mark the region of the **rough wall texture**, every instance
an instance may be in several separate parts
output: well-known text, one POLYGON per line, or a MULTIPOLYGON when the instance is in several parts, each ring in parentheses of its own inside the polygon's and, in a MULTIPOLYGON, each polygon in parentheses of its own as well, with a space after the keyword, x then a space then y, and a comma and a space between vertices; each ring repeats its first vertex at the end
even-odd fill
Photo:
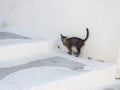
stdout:
POLYGON ((119 0, 0 0, 0 16, 6 19, 7 24, 15 27, 18 28, 24 29, 23 31, 17 30, 13 32, 26 32, 23 34, 27 34, 28 36, 32 34, 37 38, 39 38, 36 36, 40 36, 41 33, 48 33, 54 38, 59 38, 59 34, 62 33, 65 35, 72 36, 77 36, 83 38, 85 37, 86 33, 85 28, 88 27, 90 31, 90 36, 86 43, 85 47, 82 50, 82 55, 85 56, 89 56, 96 60, 115 61, 118 59, 118 49, 119 45, 118 42, 120 37, 119 34, 119 27, 118 22, 118 18, 117 14, 119 10, 117 9, 118 3, 119 0))

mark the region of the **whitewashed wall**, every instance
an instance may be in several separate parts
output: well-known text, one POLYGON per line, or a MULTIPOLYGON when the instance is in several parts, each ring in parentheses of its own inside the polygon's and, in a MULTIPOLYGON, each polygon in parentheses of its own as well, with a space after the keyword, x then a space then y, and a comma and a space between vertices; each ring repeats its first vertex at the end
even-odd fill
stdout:
POLYGON ((116 78, 120 78, 120 0, 118 0, 117 5, 118 6, 117 9, 118 10, 117 15, 117 20, 118 24, 117 22, 118 34, 118 39, 119 37, 118 41, 119 49, 118 48, 119 52, 119 57, 117 63, 117 73, 116 78))
POLYGON ((120 80, 120 48, 119 51, 119 58, 117 62, 117 68, 116 72, 117 72, 116 76, 117 80, 119 78, 120 80))
POLYGON ((83 38, 85 37, 86 33, 85 28, 88 27, 90 31, 90 36, 85 46, 82 50, 82 55, 85 56, 89 56, 95 59, 99 60, 114 61, 118 59, 118 49, 119 45, 118 43, 120 36, 119 32, 120 33, 118 22, 118 9, 119 3, 118 5, 119 0, 0 0, 0 16, 5 18, 8 25, 13 26, 17 28, 21 28, 21 31, 19 30, 15 32, 22 32, 28 36, 33 35, 37 38, 42 34, 40 33, 44 33, 44 36, 49 34, 52 38, 59 38, 59 34, 62 33, 65 35, 72 36, 77 36, 83 38))

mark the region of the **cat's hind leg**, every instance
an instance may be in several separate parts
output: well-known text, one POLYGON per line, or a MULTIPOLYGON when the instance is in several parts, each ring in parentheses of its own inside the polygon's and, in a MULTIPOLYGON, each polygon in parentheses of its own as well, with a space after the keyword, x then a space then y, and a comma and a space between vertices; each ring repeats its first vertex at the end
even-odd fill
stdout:
POLYGON ((79 56, 81 51, 80 50, 81 48, 80 47, 76 47, 77 51, 76 56, 77 58, 79 56))

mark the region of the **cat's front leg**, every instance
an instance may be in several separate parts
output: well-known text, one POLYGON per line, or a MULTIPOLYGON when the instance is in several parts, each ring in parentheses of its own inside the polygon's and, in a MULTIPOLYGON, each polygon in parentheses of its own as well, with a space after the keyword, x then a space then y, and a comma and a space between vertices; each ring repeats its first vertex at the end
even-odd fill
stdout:
POLYGON ((72 55, 72 51, 71 46, 67 46, 68 52, 68 54, 72 55))

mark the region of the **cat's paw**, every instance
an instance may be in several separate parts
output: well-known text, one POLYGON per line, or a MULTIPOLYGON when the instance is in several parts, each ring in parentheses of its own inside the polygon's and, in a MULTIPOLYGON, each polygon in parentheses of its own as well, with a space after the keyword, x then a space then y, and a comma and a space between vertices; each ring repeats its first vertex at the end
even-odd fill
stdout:
POLYGON ((80 55, 75 55, 77 57, 80 55))
POLYGON ((72 52, 68 52, 69 55, 72 55, 72 52))
POLYGON ((79 55, 79 53, 75 52, 74 53, 74 54, 77 58, 79 55))

